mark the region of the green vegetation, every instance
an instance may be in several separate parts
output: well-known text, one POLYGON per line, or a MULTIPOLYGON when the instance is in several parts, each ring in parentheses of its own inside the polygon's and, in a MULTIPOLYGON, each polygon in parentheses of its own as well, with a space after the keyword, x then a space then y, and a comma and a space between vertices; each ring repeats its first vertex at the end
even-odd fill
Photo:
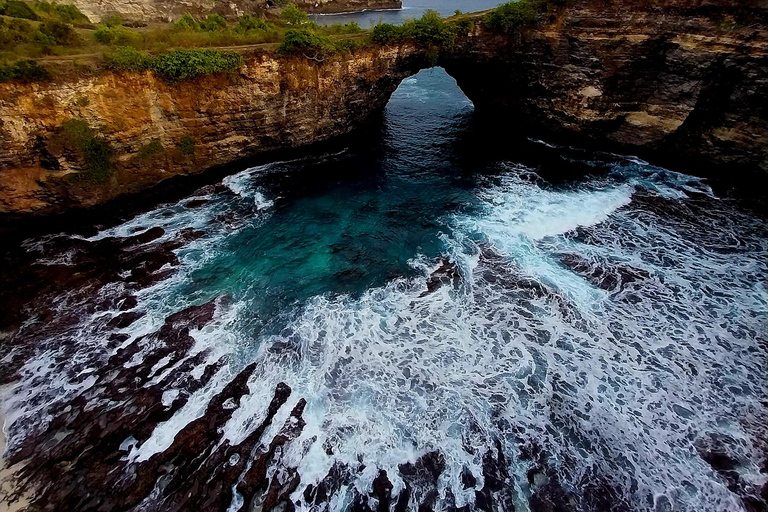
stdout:
POLYGON ((165 80, 172 82, 178 82, 193 79, 201 76, 239 69, 242 63, 242 58, 237 53, 206 49, 194 49, 178 50, 161 54, 157 56, 146 55, 132 47, 118 47, 104 59, 107 68, 119 71, 135 71, 150 70, 165 80))
POLYGON ((569 0, 520 0, 509 2, 501 5, 483 17, 482 22, 489 29, 508 33, 509 34, 518 34, 525 28, 535 22, 538 14, 553 11, 564 4, 569 0))
POLYGON ((77 31, 92 27, 85 16, 73 5, 42 2, 25 2, 18 0, 0 0, 0 63, 8 65, 9 61, 34 59, 45 55, 81 52, 84 39, 77 31))
POLYGON ((76 6, 69 4, 50 3, 46 1, 28 2, 17 0, 0 0, 0 15, 16 18, 25 19, 36 21, 50 19, 80 26, 90 26, 88 19, 76 6))
POLYGON ((50 79, 50 73, 44 68, 34 61, 28 60, 17 62, 11 65, 0 66, 0 82, 12 80, 16 80, 24 82, 41 81, 50 79))
POLYGON ((354 21, 346 24, 336 24, 322 27, 321 29, 324 34, 329 35, 356 34, 360 34, 366 31, 354 21))
POLYGON ((531 0, 519 0, 506 3, 501 5, 494 10, 483 17, 483 25, 492 30, 503 31, 509 33, 517 33, 530 23, 535 20, 536 10, 531 0))
POLYGON ((164 153, 165 153, 165 149, 162 143, 159 139, 152 139, 151 141, 142 146, 139 150, 137 154, 137 158, 147 161, 147 160, 151 160, 155 157, 164 153))
POLYGON ((106 140, 100 136, 84 121, 77 119, 69 119, 62 123, 54 136, 54 143, 60 144, 64 150, 73 154, 84 163, 86 171, 77 176, 81 179, 86 179, 92 183, 102 183, 108 180, 113 173, 112 150, 106 140))
POLYGON ((117 45, 121 46, 130 45, 138 41, 138 36, 133 32, 121 25, 111 26, 105 25, 97 28, 93 33, 93 37, 98 42, 107 45, 117 45))
POLYGON ((47 2, 39 2, 37 5, 40 10, 57 18, 61 21, 77 25, 82 24, 87 26, 91 24, 88 19, 76 6, 69 4, 50 4, 47 2))
POLYGON ((422 47, 429 48, 451 47, 455 44, 456 38, 460 35, 465 35, 472 27, 471 20, 465 19, 449 22, 444 21, 435 10, 427 10, 420 19, 406 21, 402 26, 380 23, 373 27, 370 37, 372 41, 379 43, 390 43, 400 41, 410 41, 422 47))
POLYGON ((246 15, 240 17, 236 26, 235 29, 238 33, 247 33, 250 31, 265 31, 269 29, 269 26, 265 20, 255 16, 246 15))
POLYGON ((122 71, 142 71, 150 68, 149 57, 131 46, 116 47, 111 53, 105 55, 104 63, 107 69, 122 71))
POLYGON ((280 15, 280 18, 286 25, 291 26, 314 25, 309 19, 307 14, 300 10, 293 4, 288 4, 283 10, 280 15))
POLYGON ((34 30, 32 25, 27 21, 20 19, 8 19, 0 18, 0 50, 13 48, 19 44, 28 43, 32 41, 34 37, 34 30))
POLYGON ((2 15, 17 18, 33 20, 39 20, 38 16, 30 6, 24 2, 17 0, 7 0, 3 3, 0 3, 0 15, 2 15))
MULTIPOLYGON (((78 73, 94 69, 100 62, 108 69, 124 71, 151 71, 169 81, 178 82, 209 74, 235 70, 241 65, 241 56, 220 48, 271 43, 282 53, 300 55, 320 62, 333 53, 352 51, 367 44, 392 44, 407 42, 423 48, 431 62, 436 62, 439 52, 451 48, 473 29, 475 17, 460 13, 443 20, 437 12, 428 9, 421 18, 406 21, 402 26, 380 23, 367 32, 355 23, 319 26, 293 4, 286 4, 278 19, 268 20, 248 13, 231 22, 216 13, 200 20, 189 14, 180 17, 175 23, 157 27, 147 27, 112 16, 96 26, 90 24, 76 7, 66 4, 12 0, 0 0, 0 47, 1 80, 43 80, 51 75, 39 65, 32 66, 28 61, 47 55, 56 56, 81 55, 91 58, 90 68, 71 66, 78 73), (93 59, 93 55, 102 55, 102 60, 93 59)), ((511 34, 519 34, 541 14, 568 0, 520 0, 502 5, 483 16, 482 22, 489 29, 511 34)))
POLYGON ((319 35, 309 30, 303 29, 291 29, 286 32, 283 43, 279 47, 280 53, 302 53, 311 52, 323 54, 334 51, 333 42, 327 37, 319 35))
POLYGON ((82 40, 78 33, 68 24, 55 20, 46 20, 39 25, 34 37, 36 41, 45 46, 59 45, 62 46, 78 46, 82 44, 82 40))
POLYGON ((208 49, 189 49, 187 50, 177 50, 148 59, 150 69, 159 76, 169 81, 175 82, 192 79, 205 75, 238 69, 242 63, 241 55, 231 52, 225 52, 208 49))
POLYGON ((119 15, 114 15, 106 18, 101 22, 107 27, 116 27, 124 25, 124 20, 119 15))
POLYGON ((370 36, 371 41, 380 44, 389 44, 399 42, 412 42, 427 51, 427 57, 433 65, 437 62, 438 54, 441 49, 449 49, 455 45, 459 36, 464 36, 472 30, 473 24, 470 19, 464 18, 449 21, 443 20, 437 12, 428 9, 420 19, 406 21, 402 26, 380 23, 373 27, 370 36))
POLYGON ((193 156, 195 151, 195 143, 193 137, 190 135, 186 135, 188 136, 183 137, 177 145, 182 154, 189 156, 193 156))

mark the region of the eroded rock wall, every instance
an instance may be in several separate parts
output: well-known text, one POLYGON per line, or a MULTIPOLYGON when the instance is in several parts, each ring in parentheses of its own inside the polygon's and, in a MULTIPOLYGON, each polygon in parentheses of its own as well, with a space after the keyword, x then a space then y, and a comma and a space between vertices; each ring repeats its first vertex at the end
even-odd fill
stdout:
MULTIPOLYGON (((661 0, 651 3, 628 0, 576 0, 543 16, 533 28, 514 36, 488 31, 478 21, 469 36, 450 51, 442 50, 439 60, 475 105, 479 115, 486 115, 502 130, 519 128, 534 136, 538 131, 579 143, 591 143, 607 151, 627 151, 692 174, 732 176, 757 183, 768 171, 768 11, 759 0, 733 5, 727 0, 661 0)), ((0 83, 0 213, 41 214, 100 204, 119 195, 143 190, 171 176, 196 172, 270 150, 292 148, 350 133, 383 106, 403 78, 430 64, 423 51, 408 45, 360 50, 318 62, 310 58, 257 54, 246 57, 246 64, 237 74, 212 76, 174 86, 148 73, 105 73, 38 84, 0 83), (84 170, 84 163, 52 142, 52 136, 66 119, 82 119, 102 134, 114 150, 116 170, 108 181, 97 184, 71 176, 84 170)))
POLYGON ((124 193, 140 191, 174 175, 193 173, 266 151, 297 147, 346 134, 363 124, 373 114, 382 110, 402 79, 417 71, 422 64, 421 56, 410 45, 361 51, 320 63, 301 57, 286 57, 264 54, 250 56, 237 74, 212 76, 172 86, 150 73, 106 73, 52 84, 0 84, 0 213, 46 213, 99 204, 124 193), (53 133, 67 119, 82 120, 102 134, 114 151, 115 170, 105 183, 96 183, 83 178, 86 163, 54 143, 53 133))
POLYGON ((461 49, 441 62, 481 112, 506 120, 507 126, 565 135, 571 140, 590 141, 602 149, 630 151, 693 174, 736 173, 747 179, 760 179, 768 170, 768 2, 745 2, 680 0, 637 1, 631 0, 576 1, 542 19, 537 27, 517 37, 503 37, 479 28, 461 49))

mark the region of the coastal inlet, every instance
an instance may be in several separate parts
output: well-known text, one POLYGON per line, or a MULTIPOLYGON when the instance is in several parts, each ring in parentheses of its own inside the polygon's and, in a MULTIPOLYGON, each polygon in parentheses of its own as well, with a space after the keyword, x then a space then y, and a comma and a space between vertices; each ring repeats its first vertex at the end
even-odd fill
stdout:
POLYGON ((90 225, 3 245, 0 278, 0 380, 6 442, 0 495, 4 506, 50 511, 524 511, 754 511, 766 509, 768 369, 765 358, 768 311, 768 225, 764 214, 694 178, 631 157, 530 139, 497 138, 476 121, 472 104, 443 69, 433 67, 404 80, 388 104, 378 132, 364 145, 237 170, 184 196, 110 223, 95 217, 90 225))

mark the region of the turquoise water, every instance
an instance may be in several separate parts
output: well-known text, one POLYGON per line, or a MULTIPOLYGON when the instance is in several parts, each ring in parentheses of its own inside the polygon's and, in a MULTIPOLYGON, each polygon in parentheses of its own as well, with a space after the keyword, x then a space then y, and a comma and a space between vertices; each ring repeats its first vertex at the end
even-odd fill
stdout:
MULTIPOLYGON (((618 510, 745 510, 745 497, 756 497, 765 481, 766 357, 768 230, 764 219, 734 200, 720 198, 703 180, 662 169, 635 158, 493 136, 475 123, 472 105, 442 69, 431 69, 405 80, 388 104, 379 134, 371 145, 244 169, 177 202, 160 206, 91 238, 120 237, 161 225, 168 240, 189 226, 204 232, 201 238, 177 250, 182 266, 174 276, 140 292, 136 309, 147 315, 124 330, 133 340, 158 328, 167 316, 187 306, 219 298, 215 322, 192 333, 196 351, 211 350, 210 361, 228 353, 230 365, 127 457, 136 464, 167 448, 181 427, 202 414, 209 399, 249 362, 259 363, 248 394, 221 434, 233 443, 243 440, 263 414, 278 381, 287 383, 308 402, 302 436, 283 453, 282 466, 297 468, 303 483, 293 498, 300 502, 303 486, 321 480, 336 461, 357 469, 351 487, 368 493, 378 469, 387 469, 396 494, 405 487, 397 466, 436 449, 445 457, 445 468, 436 483, 442 505, 476 506, 475 490, 461 483, 466 468, 483 484, 483 454, 500 448, 506 456, 510 492, 518 510, 529 510, 529 497, 555 477, 571 496, 572 510, 599 510, 586 490, 599 481, 618 510), (714 444, 738 461, 739 489, 733 488, 700 456, 700 446, 714 444), (430 273, 448 265, 453 276, 431 281, 430 273), (529 453, 535 446, 542 454, 536 477, 529 453)), ((77 387, 44 363, 43 355, 28 364, 28 381, 8 403, 14 418, 34 417, 44 424, 44 410, 28 407, 25 397, 77 392, 77 387)), ((101 339, 95 318, 88 317, 74 339, 84 360, 101 339)), ((348 510, 352 494, 348 487, 329 503, 333 511, 348 510)), ((282 426, 287 410, 273 424, 282 426)))

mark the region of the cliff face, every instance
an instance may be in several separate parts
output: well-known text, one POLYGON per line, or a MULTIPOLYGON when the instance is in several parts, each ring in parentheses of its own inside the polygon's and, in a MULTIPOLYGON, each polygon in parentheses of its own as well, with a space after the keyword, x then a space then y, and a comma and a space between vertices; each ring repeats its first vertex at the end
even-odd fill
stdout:
MULTIPOLYGON (((273 0, 234 0, 221 2, 208 0, 71 0, 75 5, 94 22, 111 15, 119 15, 128 20, 170 22, 187 13, 197 16, 203 16, 213 13, 231 17, 249 13, 274 6, 277 2, 273 0)), ((395 9, 403 7, 401 0, 297 0, 292 2, 304 11, 314 13, 328 13, 354 11, 369 9, 395 9)))
POLYGON ((447 57, 441 62, 475 104, 478 113, 503 114, 509 127, 517 125, 596 143, 599 147, 638 153, 662 164, 682 164, 684 171, 696 174, 723 173, 763 176, 768 172, 768 3, 762 1, 686 0, 658 0, 654 2, 627 0, 599 0, 574 3, 541 21, 537 27, 511 39, 480 30, 455 54, 447 57))
POLYGON ((299 0, 294 3, 301 9, 310 13, 332 13, 351 12, 367 10, 384 9, 402 9, 402 0, 299 0))
MULTIPOLYGON (((649 5, 632 1, 583 0, 549 14, 522 35, 511 37, 487 31, 478 23, 473 33, 453 51, 441 54, 440 61, 474 103, 478 112, 505 128, 523 127, 532 134, 537 130, 597 144, 601 149, 630 151, 662 164, 682 163, 684 171, 695 174, 720 173, 758 180, 768 172, 768 23, 765 9, 755 3, 730 8, 725 0, 691 3, 686 0, 664 0, 649 5)), ((50 213, 99 204, 121 194, 140 191, 174 175, 192 173, 272 149, 291 148, 349 133, 384 106, 402 79, 428 64, 422 51, 407 46, 372 48, 330 58, 321 63, 301 57, 252 54, 238 74, 214 76, 172 86, 148 73, 108 73, 41 84, 0 83, 0 213, 50 213), (76 178, 88 164, 55 140, 66 119, 80 119, 103 135, 113 151, 114 173, 102 184, 76 178)))
POLYGON ((113 15, 118 15, 128 20, 141 21, 159 21, 168 22, 173 21, 186 13, 198 16, 214 13, 230 16, 235 16, 251 12, 255 9, 266 5, 265 0, 238 0, 230 2, 212 2, 208 0, 185 0, 181 1, 169 0, 72 0, 71 2, 93 21, 99 21, 104 18, 113 15))
POLYGON ((95 205, 122 194, 141 190, 174 175, 190 173, 273 149, 295 147, 345 134, 362 124, 373 113, 381 111, 401 80, 417 71, 422 60, 413 47, 405 46, 364 51, 320 63, 300 57, 293 58, 262 55, 249 56, 237 75, 219 75, 172 86, 148 73, 107 73, 57 84, 0 84, 0 212, 55 212, 73 207, 95 205), (87 165, 56 141, 55 132, 66 119, 78 119, 99 130, 113 150, 114 171, 105 183, 93 183, 86 179, 72 179, 87 165))

